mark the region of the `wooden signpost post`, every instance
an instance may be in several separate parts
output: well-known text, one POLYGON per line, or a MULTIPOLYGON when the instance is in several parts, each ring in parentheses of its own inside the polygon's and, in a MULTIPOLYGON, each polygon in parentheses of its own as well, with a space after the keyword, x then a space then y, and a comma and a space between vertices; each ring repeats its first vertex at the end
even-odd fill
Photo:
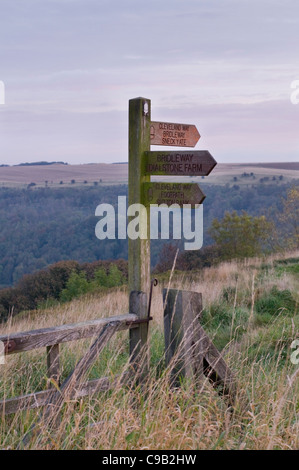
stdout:
MULTIPOLYGON (((150 181, 150 176, 144 174, 142 166, 142 159, 144 152, 150 150, 150 132, 151 104, 150 100, 143 98, 137 98, 129 101, 129 194, 128 202, 129 206, 142 203, 143 184, 150 181)), ((140 320, 147 318, 147 296, 149 292, 150 280, 150 213, 149 209, 146 213, 146 220, 142 222, 147 224, 147 239, 138 238, 133 240, 129 237, 128 244, 128 263, 129 277, 128 281, 130 294, 129 305, 129 311, 136 314, 140 320)), ((130 356, 135 367, 140 352, 146 347, 147 339, 148 325, 144 323, 137 328, 130 331, 130 356)))
MULTIPOLYGON (((145 152, 150 150, 150 136, 151 104, 150 100, 143 98, 137 98, 129 101, 129 193, 128 202, 129 206, 136 204, 142 204, 143 192, 143 184, 150 181, 150 175, 145 175, 143 168, 143 156, 145 152)), ((142 291, 148 294, 150 283, 150 241, 149 222, 150 212, 147 210, 147 225, 148 235, 147 239, 142 239, 138 238, 134 240, 129 238, 128 243, 129 271, 129 287, 130 291, 142 291)))

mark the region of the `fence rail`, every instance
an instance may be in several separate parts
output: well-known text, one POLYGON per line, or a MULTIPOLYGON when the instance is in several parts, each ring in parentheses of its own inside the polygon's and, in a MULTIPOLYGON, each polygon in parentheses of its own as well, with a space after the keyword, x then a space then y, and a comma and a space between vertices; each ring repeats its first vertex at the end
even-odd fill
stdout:
MULTIPOLYGON (((39 391, 31 394, 10 398, 0 401, 0 414, 11 414, 21 410, 37 408, 45 406, 46 410, 44 416, 54 420, 59 413, 63 403, 69 399, 77 399, 98 392, 115 388, 117 383, 128 383, 131 379, 128 373, 123 374, 117 378, 111 379, 104 377, 86 382, 89 369, 105 346, 115 333, 122 330, 130 330, 130 360, 135 379, 144 373, 140 352, 147 341, 148 322, 152 319, 147 310, 146 293, 133 290, 130 295, 130 303, 129 308, 132 313, 74 324, 23 332, 0 336, 0 340, 4 345, 5 355, 9 355, 40 348, 47 348, 47 366, 48 390, 39 391), (91 337, 95 338, 94 342, 75 366, 72 372, 64 382, 60 384, 60 357, 59 344, 91 337)), ((164 319, 166 364, 172 364, 172 358, 178 354, 178 360, 172 371, 175 381, 178 373, 187 376, 201 378, 205 375, 221 394, 228 396, 231 402, 236 392, 236 384, 234 375, 227 365, 222 355, 214 345, 200 324, 200 317, 202 309, 202 303, 201 294, 173 289, 168 290, 164 289, 163 293, 164 305, 164 319), (175 369, 178 363, 179 372, 175 369)))
POLYGON ((120 325, 119 328, 123 330, 136 327, 138 326, 140 322, 137 315, 128 313, 123 315, 105 318, 103 318, 75 324, 71 324, 48 328, 16 333, 0 336, 0 341, 4 342, 5 350, 5 355, 13 354, 40 348, 53 346, 62 343, 96 336, 97 334, 104 326, 112 321, 119 321, 120 325))
MULTIPOLYGON (((36 409, 47 405, 53 391, 49 389, 5 400, 0 402, 0 414, 5 414, 7 415, 17 413, 17 412, 32 409, 36 409)), ((126 373, 115 377, 112 381, 107 377, 103 377, 91 380, 81 384, 79 389, 74 389, 69 398, 73 400, 76 400, 96 393, 103 392, 114 389, 119 383, 124 384, 129 380, 129 374, 126 373)))

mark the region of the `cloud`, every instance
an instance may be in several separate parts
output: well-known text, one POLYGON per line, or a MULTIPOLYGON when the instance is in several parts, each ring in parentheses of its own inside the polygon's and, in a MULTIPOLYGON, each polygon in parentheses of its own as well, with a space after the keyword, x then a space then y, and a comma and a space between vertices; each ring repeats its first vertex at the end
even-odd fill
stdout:
POLYGON ((298 108, 290 105, 290 83, 299 77, 298 59, 295 44, 298 37, 299 5, 291 0, 222 0, 183 0, 145 1, 127 0, 14 0, 14 2, 2 2, 0 21, 0 48, 1 76, 6 88, 6 105, 0 109, 0 151, 7 163, 35 159, 46 159, 51 154, 53 159, 80 163, 83 152, 93 161, 118 161, 126 158, 127 108, 129 99, 140 95, 152 99, 153 118, 164 120, 204 122, 209 144, 216 145, 223 157, 236 159, 242 150, 251 158, 264 154, 266 159, 280 158, 282 145, 291 159, 296 159, 298 154, 297 137, 298 108), (252 153, 254 140, 258 142, 261 150, 252 153))

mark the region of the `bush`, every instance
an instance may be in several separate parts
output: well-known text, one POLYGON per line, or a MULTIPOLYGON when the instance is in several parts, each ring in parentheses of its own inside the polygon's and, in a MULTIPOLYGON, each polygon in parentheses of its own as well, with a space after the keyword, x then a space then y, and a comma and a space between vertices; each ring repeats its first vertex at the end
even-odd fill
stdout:
POLYGON ((231 303, 233 303, 234 299, 236 295, 236 288, 230 286, 224 289, 223 288, 222 296, 225 301, 231 303))
POLYGON ((77 272, 73 271, 70 276, 66 284, 66 288, 61 291, 60 300, 63 302, 69 301, 76 297, 80 296, 87 293, 90 289, 90 283, 87 281, 85 272, 76 273, 77 272))
POLYGON ((291 274, 298 275, 299 273, 299 258, 287 258, 289 259, 279 260, 275 261, 274 264, 277 273, 280 275, 286 272, 291 274))
POLYGON ((213 219, 209 232, 212 238, 214 239, 222 254, 221 258, 224 260, 230 260, 236 258, 243 258, 256 256, 262 254, 265 250, 272 235, 273 227, 271 223, 267 220, 265 216, 255 217, 251 216, 244 210, 240 216, 235 210, 232 213, 226 212, 222 220, 213 219))
POLYGON ((114 287, 122 285, 124 282, 122 274, 118 268, 114 265, 112 264, 109 269, 109 273, 107 277, 107 287, 114 287))
MULTIPOLYGON (((293 318, 281 317, 275 317, 271 316, 269 320, 266 328, 261 328, 254 333, 256 334, 251 336, 249 344, 243 345, 246 347, 247 357, 249 362, 256 362, 261 361, 264 367, 275 362, 275 369, 284 367, 286 360, 290 365, 290 355, 292 351, 290 347, 294 337, 294 331, 298 330, 299 325, 298 316, 293 318)), ((263 323, 257 323, 256 326, 263 326, 263 323)), ((259 319, 267 315, 259 315, 259 319)))
POLYGON ((124 278, 122 273, 115 264, 111 264, 109 268, 109 272, 108 275, 106 271, 104 268, 100 268, 95 271, 94 278, 94 287, 114 287, 122 285, 124 282, 124 278))
POLYGON ((123 260, 118 260, 112 263, 108 261, 98 261, 91 263, 80 264, 75 261, 71 261, 67 260, 56 263, 48 267, 33 274, 25 275, 16 286, 0 290, 0 321, 6 321, 9 315, 15 315, 24 310, 33 310, 42 306, 49 305, 53 301, 66 301, 90 291, 94 291, 100 287, 112 287, 122 285, 127 280, 127 262, 123 260))
POLYGON ((257 313, 262 315, 266 314, 275 315, 279 315, 282 311, 286 315, 294 316, 297 307, 296 302, 289 290, 278 290, 276 286, 274 286, 269 293, 267 293, 260 297, 255 303, 255 309, 257 313))
POLYGON ((96 270, 94 276, 94 282, 95 286, 102 286, 106 287, 107 285, 107 274, 105 269, 104 268, 100 268, 96 270))
POLYGON ((184 270, 188 271, 196 269, 201 269, 205 267, 209 267, 216 264, 220 262, 221 253, 219 247, 211 245, 198 250, 185 251, 178 256, 177 261, 176 268, 180 270, 184 270))
POLYGON ((74 271, 71 274, 66 284, 66 288, 61 291, 60 300, 63 302, 69 301, 75 298, 85 294, 89 292, 94 292, 100 288, 104 288, 120 286, 124 283, 124 278, 120 270, 115 265, 111 264, 109 268, 109 271, 108 275, 106 271, 103 267, 97 269, 94 274, 94 279, 88 281, 85 270, 78 273, 74 271))
POLYGON ((201 322, 203 326, 210 335, 216 347, 221 350, 230 342, 232 338, 238 341, 246 330, 249 316, 249 312, 247 309, 239 307, 235 308, 235 310, 227 304, 221 303, 213 303, 208 309, 204 309, 201 322))

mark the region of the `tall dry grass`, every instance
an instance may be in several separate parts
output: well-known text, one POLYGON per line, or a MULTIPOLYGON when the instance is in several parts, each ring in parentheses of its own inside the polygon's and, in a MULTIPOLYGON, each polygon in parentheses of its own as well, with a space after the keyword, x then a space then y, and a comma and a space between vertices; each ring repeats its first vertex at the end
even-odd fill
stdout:
MULTIPOLYGON (((299 443, 299 365, 293 365, 289 359, 290 351, 286 349, 286 340, 298 336, 298 318, 284 318, 282 314, 274 318, 271 325, 255 327, 249 322, 241 339, 237 340, 232 326, 231 341, 224 350, 225 358, 237 377, 238 390, 233 414, 226 403, 204 379, 197 388, 192 382, 187 380, 178 388, 170 388, 169 369, 164 368, 163 355, 163 309, 161 287, 168 287, 168 278, 163 278, 159 287, 154 289, 151 313, 154 319, 150 327, 151 367, 146 381, 140 386, 122 386, 120 380, 113 390, 82 399, 77 402, 69 401, 64 407, 59 426, 50 429, 41 421, 37 410, 25 411, 1 417, 0 430, 1 448, 5 449, 21 447, 22 438, 34 422, 37 426, 29 447, 33 449, 284 449, 299 449, 299 443)), ((276 277, 272 259, 266 260, 270 267, 265 275, 260 276, 261 260, 249 260, 244 263, 235 262, 225 263, 192 275, 171 273, 171 287, 202 292, 205 309, 223 301, 223 289, 233 288, 232 305, 233 309, 257 296, 260 291, 268 292, 275 285, 290 289, 295 297, 298 293, 298 279, 291 274, 276 277)), ((84 297, 66 304, 13 318, 5 325, 1 326, 0 334, 84 321, 96 318, 116 315, 128 312, 128 296, 125 288, 112 289, 105 294, 84 297)), ((44 349, 8 356, 6 366, 0 366, 0 395, 1 399, 45 389, 46 383, 46 354, 44 349)), ((112 379, 128 370, 128 331, 116 334, 90 371, 90 377, 107 376, 112 379)), ((65 378, 92 342, 88 339, 62 345, 61 352, 62 373, 65 378)), ((255 316, 254 305, 251 314, 255 316)))

